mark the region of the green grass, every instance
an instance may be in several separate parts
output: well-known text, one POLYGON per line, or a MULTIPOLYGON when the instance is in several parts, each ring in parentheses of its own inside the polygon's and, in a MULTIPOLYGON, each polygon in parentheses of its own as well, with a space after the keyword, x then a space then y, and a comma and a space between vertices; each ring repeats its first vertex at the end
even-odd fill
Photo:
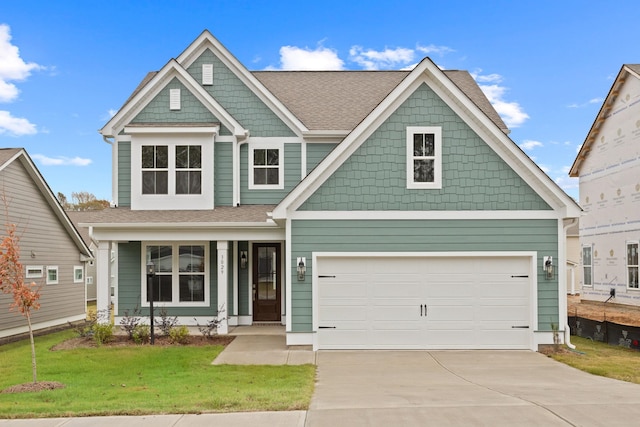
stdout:
MULTIPOLYGON (((36 338, 38 381, 56 381, 67 385, 62 389, 32 393, 0 394, 0 418, 18 418, 109 415, 129 415, 247 411, 272 411, 306 409, 309 405, 314 386, 315 365, 291 366, 255 366, 211 365, 212 360, 223 350, 222 346, 147 346, 80 348, 71 350, 51 351, 50 347, 75 335, 70 330, 36 338)), ((0 346, 0 390, 10 386, 31 381, 30 351, 28 340, 0 346)))
POLYGON ((556 360, 581 370, 597 375, 625 381, 640 384, 640 351, 627 349, 622 347, 610 345, 578 337, 571 337, 571 341, 576 347, 576 351, 553 353, 549 356, 556 360))

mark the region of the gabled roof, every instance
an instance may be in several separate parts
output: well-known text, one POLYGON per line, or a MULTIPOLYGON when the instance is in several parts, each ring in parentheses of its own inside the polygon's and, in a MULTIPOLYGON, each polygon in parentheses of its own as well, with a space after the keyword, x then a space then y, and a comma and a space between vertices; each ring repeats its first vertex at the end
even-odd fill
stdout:
POLYGON ((609 115, 623 85, 630 76, 640 80, 640 64, 624 64, 620 70, 592 125, 582 146, 576 157, 572 166, 569 172, 569 176, 577 178, 580 174, 580 168, 583 162, 589 154, 595 142, 601 127, 609 115))
MULTIPOLYGON (((556 211, 561 211, 564 217, 579 217, 580 207, 552 180, 505 134, 500 126, 450 78, 427 57, 407 75, 353 130, 301 183, 288 194, 274 210, 273 215, 275 219, 286 218, 289 213, 299 208, 356 150, 421 84, 426 83, 457 114, 556 211)), ((461 85, 463 80, 458 79, 461 85)))
POLYGON ((76 245, 80 253, 88 258, 92 257, 90 250, 71 221, 62 208, 60 204, 41 174, 25 150, 21 148, 9 148, 7 149, 0 149, 0 172, 7 168, 7 166, 16 161, 21 163, 31 178, 33 182, 42 194, 45 200, 51 208, 52 212, 58 219, 76 245))

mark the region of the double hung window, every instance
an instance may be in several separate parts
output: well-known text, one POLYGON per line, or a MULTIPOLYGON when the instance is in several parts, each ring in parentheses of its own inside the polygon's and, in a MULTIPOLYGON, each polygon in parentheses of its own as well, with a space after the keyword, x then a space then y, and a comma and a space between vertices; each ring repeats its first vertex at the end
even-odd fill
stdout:
POLYGON ((142 194, 168 194, 168 173, 169 167, 168 146, 164 145, 155 146, 151 145, 142 145, 142 194))
POLYGON ((175 189, 174 194, 201 194, 202 188, 202 160, 201 145, 178 145, 171 147, 174 152, 170 154, 170 147, 166 145, 142 145, 142 194, 169 194, 169 174, 175 174, 175 189))
POLYGON ((583 246, 582 249, 583 278, 583 285, 589 287, 593 286, 593 271, 592 250, 592 246, 583 246))
POLYGON ((284 144, 270 142, 268 143, 250 144, 249 159, 249 189, 284 189, 284 162, 283 160, 284 144))
POLYGON ((438 189, 442 188, 442 133, 440 127, 407 127, 407 188, 412 189, 438 189))
POLYGON ((639 244, 636 240, 636 242, 627 242, 626 246, 627 252, 627 284, 628 288, 633 289, 639 289, 639 257, 638 252, 639 248, 639 244))

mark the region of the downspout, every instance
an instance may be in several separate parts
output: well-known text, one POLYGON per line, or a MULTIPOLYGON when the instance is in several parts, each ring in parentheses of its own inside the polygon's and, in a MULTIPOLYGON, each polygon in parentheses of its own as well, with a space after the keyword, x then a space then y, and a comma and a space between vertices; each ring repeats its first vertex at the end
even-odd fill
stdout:
POLYGON ((234 207, 239 207, 241 199, 241 186, 240 149, 241 145, 248 143, 249 135, 250 135, 249 131, 245 131, 244 135, 241 136, 241 140, 237 135, 233 136, 236 142, 233 154, 233 168, 235 169, 234 173, 233 192, 233 200, 232 202, 234 207))
POLYGON ((117 167, 117 153, 115 153, 116 147, 114 143, 115 141, 115 137, 110 137, 103 134, 103 141, 112 146, 112 171, 111 175, 112 177, 112 207, 117 206, 119 202, 117 198, 117 173, 116 175, 117 167))
MULTIPOLYGON (((570 328, 568 322, 566 320, 564 331, 565 334, 564 339, 565 344, 571 349, 573 350, 577 347, 570 342, 570 328)), ((563 237, 566 243, 567 229, 577 223, 578 218, 571 218, 568 224, 563 225, 563 237)), ((564 291, 564 297, 566 301, 566 285, 564 291)), ((564 316, 567 317, 566 304, 565 305, 565 311, 564 316)), ((566 271, 564 280, 566 281, 566 271)), ((566 253, 566 246, 565 251, 566 253)))

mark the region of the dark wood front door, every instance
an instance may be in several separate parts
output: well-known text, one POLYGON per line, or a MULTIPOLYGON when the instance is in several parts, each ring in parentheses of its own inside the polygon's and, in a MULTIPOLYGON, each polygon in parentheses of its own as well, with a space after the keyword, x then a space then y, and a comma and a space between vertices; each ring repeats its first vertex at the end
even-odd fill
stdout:
POLYGON ((281 321, 281 247, 279 243, 253 244, 253 264, 252 268, 253 272, 253 321, 281 321))

